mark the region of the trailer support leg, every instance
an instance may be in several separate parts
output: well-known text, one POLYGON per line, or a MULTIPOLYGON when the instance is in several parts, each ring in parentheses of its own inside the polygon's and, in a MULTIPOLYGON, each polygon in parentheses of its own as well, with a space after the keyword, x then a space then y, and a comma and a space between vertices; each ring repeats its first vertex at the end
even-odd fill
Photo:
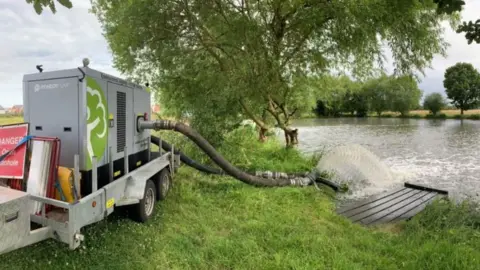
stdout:
POLYGON ((93 156, 92 159, 92 193, 98 190, 98 169, 97 160, 96 156, 93 156))
POLYGON ((127 146, 125 146, 124 149, 124 175, 128 174, 129 170, 128 152, 127 146))
POLYGON ((113 162, 112 147, 109 147, 109 183, 113 182, 114 174, 113 162))

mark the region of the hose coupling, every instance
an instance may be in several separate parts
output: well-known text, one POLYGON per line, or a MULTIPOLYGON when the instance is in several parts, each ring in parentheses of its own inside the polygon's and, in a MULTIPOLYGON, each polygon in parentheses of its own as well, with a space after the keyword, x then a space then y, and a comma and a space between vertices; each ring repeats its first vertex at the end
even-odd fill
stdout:
POLYGON ((296 186, 307 186, 313 181, 310 178, 306 177, 298 178, 290 179, 291 185, 296 186))
POLYGON ((175 129, 176 123, 176 122, 168 120, 163 120, 147 121, 139 120, 139 122, 138 124, 140 129, 143 130, 147 129, 160 130, 171 130, 175 129))
POLYGON ((173 121, 167 120, 156 120, 153 125, 155 130, 172 130, 175 128, 175 124, 177 124, 173 121))

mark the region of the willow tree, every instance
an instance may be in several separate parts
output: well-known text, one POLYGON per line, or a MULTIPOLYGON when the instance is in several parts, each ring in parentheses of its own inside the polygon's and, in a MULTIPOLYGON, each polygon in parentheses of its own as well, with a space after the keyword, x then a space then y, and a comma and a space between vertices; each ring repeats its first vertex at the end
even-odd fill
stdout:
POLYGON ((391 79, 387 74, 380 74, 382 75, 376 78, 373 78, 365 82, 363 86, 363 90, 366 94, 368 98, 369 102, 369 109, 377 114, 377 116, 381 116, 382 113, 392 108, 391 103, 391 90, 392 90, 390 85, 391 79))
MULTIPOLYGON (((456 29, 457 33, 465 33, 465 37, 470 45, 474 40, 476 43, 480 43, 480 19, 474 21, 465 21, 456 29)), ((434 0, 434 3, 437 4, 437 10, 439 13, 450 14, 461 11, 466 2, 462 0, 434 0)), ((39 14, 43 13, 43 8, 48 7, 54 14, 56 11, 55 0, 26 0, 27 3, 34 5, 35 11, 39 14)), ((73 6, 70 0, 58 0, 56 1, 65 7, 70 8, 73 6)))
POLYGON ((437 12, 437 5, 431 0, 381 1, 377 0, 321 1, 290 1, 172 0, 117 1, 93 0, 93 12, 98 16, 114 56, 115 67, 138 79, 148 80, 164 91, 162 95, 170 100, 169 105, 187 108, 192 112, 196 111, 196 106, 201 106, 202 113, 216 112, 220 103, 228 104, 236 114, 240 112, 255 121, 262 131, 270 127, 263 121, 268 114, 276 125, 285 131, 287 145, 295 141, 296 131, 290 128, 290 120, 301 99, 297 98, 307 92, 304 87, 294 87, 294 78, 312 74, 320 74, 337 67, 347 68, 355 75, 365 75, 373 71, 376 65, 382 67, 384 47, 390 47, 396 69, 400 72, 422 71, 430 62, 435 54, 445 54, 446 44, 441 36, 443 29, 440 23, 447 16, 437 12))
MULTIPOLYGON (((46 7, 50 9, 52 13, 56 13, 57 9, 54 0, 26 0, 26 3, 31 4, 33 5, 34 9, 37 14, 41 14, 46 7)), ((67 8, 72 8, 72 4, 70 0, 57 0, 58 3, 63 6, 67 8)))

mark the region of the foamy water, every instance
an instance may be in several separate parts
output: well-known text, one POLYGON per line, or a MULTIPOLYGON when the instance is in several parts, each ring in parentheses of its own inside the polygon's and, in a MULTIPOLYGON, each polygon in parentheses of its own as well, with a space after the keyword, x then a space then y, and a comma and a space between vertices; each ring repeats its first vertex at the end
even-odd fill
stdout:
POLYGON ((312 153, 331 150, 343 145, 359 145, 375 155, 382 164, 388 168, 391 177, 379 172, 373 172, 375 166, 365 161, 363 172, 358 169, 360 162, 355 165, 341 165, 341 158, 336 158, 329 166, 340 168, 351 166, 356 168, 338 169, 344 172, 339 176, 347 180, 352 192, 347 194, 348 198, 355 198, 364 197, 394 188, 406 182, 424 185, 447 190, 456 198, 472 197, 480 200, 480 146, 478 142, 480 138, 480 121, 405 119, 370 119, 342 118, 340 119, 321 119, 296 121, 295 126, 299 128, 299 149, 305 153, 312 153), (368 179, 356 182, 347 177, 349 169, 352 176, 368 175, 368 179))

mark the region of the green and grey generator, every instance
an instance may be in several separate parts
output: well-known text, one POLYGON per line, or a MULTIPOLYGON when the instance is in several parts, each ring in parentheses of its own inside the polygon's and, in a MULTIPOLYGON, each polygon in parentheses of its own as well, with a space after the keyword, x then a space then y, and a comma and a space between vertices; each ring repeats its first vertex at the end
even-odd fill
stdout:
POLYGON ((137 120, 147 118, 151 113, 150 93, 145 87, 95 70, 87 67, 70 69, 24 75, 24 120, 30 123, 30 136, 41 136, 58 137, 61 141, 61 153, 60 162, 61 166, 73 168, 75 164, 74 155, 79 154, 79 167, 82 181, 81 190, 82 197, 92 192, 92 157, 95 156, 98 161, 98 189, 124 174, 124 156, 128 156, 129 172, 149 161, 150 130, 137 131, 137 120))

